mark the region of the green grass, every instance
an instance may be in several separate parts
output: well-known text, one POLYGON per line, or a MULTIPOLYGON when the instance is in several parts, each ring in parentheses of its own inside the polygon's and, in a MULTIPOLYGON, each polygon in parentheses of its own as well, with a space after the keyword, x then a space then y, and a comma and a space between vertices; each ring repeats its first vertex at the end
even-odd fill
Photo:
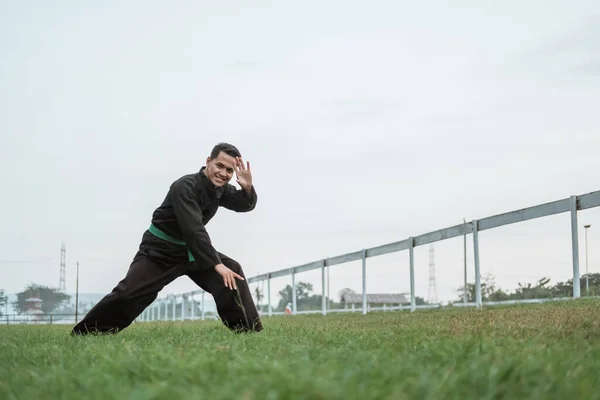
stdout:
POLYGON ((600 301, 579 300, 572 302, 495 308, 376 313, 364 316, 358 314, 264 318, 265 332, 249 335, 234 335, 216 322, 182 322, 138 323, 115 336, 73 337, 68 335, 69 326, 0 326, 0 399, 233 399, 542 399, 600 399, 600 301))

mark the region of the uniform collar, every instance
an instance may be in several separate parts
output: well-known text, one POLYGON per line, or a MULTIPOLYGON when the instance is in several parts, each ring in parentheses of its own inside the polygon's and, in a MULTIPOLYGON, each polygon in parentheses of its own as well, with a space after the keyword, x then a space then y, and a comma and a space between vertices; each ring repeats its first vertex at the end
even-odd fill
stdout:
POLYGON ((203 166, 200 170, 198 174, 200 182, 204 188, 206 188, 210 193, 214 193, 218 197, 220 197, 224 190, 224 187, 221 187, 215 186, 205 174, 204 171, 206 168, 206 166, 203 166))

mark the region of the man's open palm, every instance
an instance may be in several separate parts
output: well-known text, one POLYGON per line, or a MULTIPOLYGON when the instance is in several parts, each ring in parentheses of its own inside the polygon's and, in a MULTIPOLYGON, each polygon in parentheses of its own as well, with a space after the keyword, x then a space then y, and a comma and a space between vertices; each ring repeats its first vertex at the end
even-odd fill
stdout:
POLYGON ((238 274, 234 272, 223 264, 221 263, 214 267, 216 272, 220 274, 223 278, 225 286, 233 290, 237 290, 237 286, 235 280, 237 278, 244 281, 244 278, 238 274))
POLYGON ((236 158, 236 165, 235 170, 237 178, 237 183, 244 189, 250 189, 252 186, 252 176, 250 168, 250 165, 249 161, 245 166, 241 157, 236 158))

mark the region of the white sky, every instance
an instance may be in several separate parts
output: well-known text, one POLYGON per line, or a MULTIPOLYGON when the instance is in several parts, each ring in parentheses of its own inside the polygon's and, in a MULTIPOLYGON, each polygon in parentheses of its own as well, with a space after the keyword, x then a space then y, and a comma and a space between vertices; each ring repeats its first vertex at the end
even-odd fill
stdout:
MULTIPOLYGON (((217 248, 241 262, 248 276, 403 239, 469 220, 598 190, 600 136, 596 111, 600 102, 600 3, 595 1, 461 2, 333 1, 276 2, 138 1, 80 2, 0 1, 0 180, 3 227, 0 231, 0 288, 17 293, 29 282, 58 286, 61 241, 67 243, 67 290, 75 291, 75 262, 80 261, 80 292, 109 292, 125 274, 151 216, 174 179, 199 169, 215 143, 225 140, 236 144, 252 165, 259 202, 255 211, 241 216, 222 209, 207 227, 217 248)), ((567 214, 481 233, 482 272, 493 272, 499 285, 508 290, 548 275, 554 282, 571 278, 570 218, 567 214)), ((408 256, 405 252, 369 260, 369 292, 408 292, 408 256)), ((462 281, 462 237, 436 244, 437 297, 449 301, 462 281)), ((600 209, 580 212, 580 226, 589 222, 590 272, 600 272, 600 209)), ((331 268, 331 293, 349 286, 360 292, 360 262, 331 268)), ((417 295, 428 297, 428 248, 417 248, 417 295)), ((166 287, 161 295, 197 289, 189 279, 181 278, 166 287)), ((319 270, 297 277, 312 282, 320 293, 319 270)), ((472 280, 472 238, 468 236, 469 276, 472 280)), ((285 278, 274 281, 273 294, 292 280, 285 278)), ((584 235, 581 227, 581 265, 584 270, 584 235)))

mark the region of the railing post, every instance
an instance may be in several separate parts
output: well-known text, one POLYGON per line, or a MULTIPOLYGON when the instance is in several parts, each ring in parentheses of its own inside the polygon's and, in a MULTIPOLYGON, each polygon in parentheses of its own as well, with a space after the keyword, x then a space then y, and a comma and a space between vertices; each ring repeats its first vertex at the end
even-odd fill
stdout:
POLYGON ((367 305, 366 272, 366 251, 364 248, 362 251, 362 313, 363 315, 367 314, 367 305))
POLYGON ((205 320, 205 292, 203 289, 202 293, 201 302, 202 300, 201 313, 201 319, 204 320, 205 320))
POLYGON ((465 223, 465 233, 463 239, 463 251, 464 273, 464 285, 463 302, 465 305, 468 301, 468 294, 467 287, 468 289, 467 266, 467 242, 466 225, 466 221, 464 217, 463 219, 463 223, 465 223))
POLYGON ((271 275, 269 272, 267 281, 267 285, 268 295, 267 293, 268 301, 268 316, 271 317, 272 315, 271 295, 271 275))
POLYGON ((296 313, 297 298, 296 293, 295 273, 295 268, 292 268, 292 315, 295 315, 296 313))
POLYGON ((580 298, 580 285, 579 262, 579 253, 578 230, 578 222, 577 213, 578 205, 577 196, 571 196, 570 199, 571 228, 572 244, 573 275, 573 298, 580 298))
POLYGON ((322 314, 324 317, 326 314, 326 293, 325 272, 325 266, 326 262, 324 259, 323 262, 321 269, 322 289, 322 300, 321 304, 322 314))
POLYGON ((195 306, 194 302, 193 291, 190 295, 191 309, 191 319, 194 320, 195 318, 195 306))
POLYGON ((416 309, 415 283, 414 262, 414 238, 410 236, 409 241, 409 256, 410 262, 409 266, 410 270, 410 280, 411 302, 411 312, 414 312, 416 309))
POLYGON ((478 220, 473 220, 473 232, 474 254, 475 276, 475 292, 476 297, 475 301, 476 303, 476 308, 482 308, 482 296, 481 289, 480 270, 479 250, 478 229, 478 220))
POLYGON ((327 266, 327 296, 326 309, 329 310, 331 309, 331 300, 329 299, 330 293, 330 266, 327 266))
POLYGON ((184 321, 185 319, 185 301, 187 296, 184 294, 182 294, 182 298, 181 315, 181 320, 184 321))
POLYGON ((172 300, 172 321, 175 321, 176 317, 176 295, 173 295, 172 300))

